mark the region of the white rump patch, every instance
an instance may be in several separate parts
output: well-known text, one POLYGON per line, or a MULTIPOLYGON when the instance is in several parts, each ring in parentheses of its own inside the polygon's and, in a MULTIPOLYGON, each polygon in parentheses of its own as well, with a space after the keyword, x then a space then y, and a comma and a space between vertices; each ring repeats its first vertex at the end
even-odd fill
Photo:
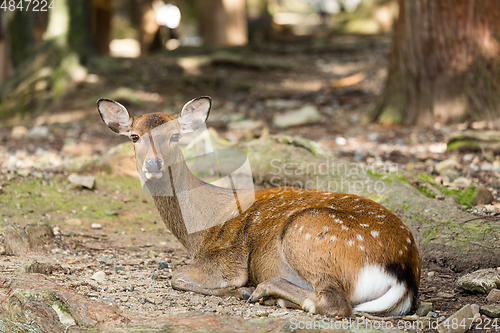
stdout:
POLYGON ((360 271, 356 285, 351 296, 351 301, 355 311, 371 313, 378 313, 394 309, 389 315, 397 315, 407 313, 411 307, 411 295, 407 293, 407 289, 403 283, 398 282, 396 278, 387 272, 383 268, 378 265, 371 264, 363 267, 360 271))

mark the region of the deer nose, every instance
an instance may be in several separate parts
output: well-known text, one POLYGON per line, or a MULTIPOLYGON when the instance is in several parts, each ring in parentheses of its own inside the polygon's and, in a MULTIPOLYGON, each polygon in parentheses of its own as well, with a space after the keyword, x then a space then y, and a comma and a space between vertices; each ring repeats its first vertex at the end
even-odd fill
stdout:
POLYGON ((159 159, 147 159, 145 163, 145 168, 147 172, 152 173, 159 173, 162 167, 162 161, 159 159))

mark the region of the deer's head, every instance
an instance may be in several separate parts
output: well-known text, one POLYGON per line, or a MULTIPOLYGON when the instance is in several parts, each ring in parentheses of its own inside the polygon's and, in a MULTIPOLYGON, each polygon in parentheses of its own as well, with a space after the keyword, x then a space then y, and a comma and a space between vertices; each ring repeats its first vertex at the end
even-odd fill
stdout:
POLYGON ((168 167, 183 162, 183 156, 179 146, 179 140, 182 135, 195 131, 204 124, 208 117, 211 106, 211 97, 204 96, 192 100, 185 104, 180 113, 172 116, 164 113, 150 113, 137 117, 132 117, 125 107, 119 103, 111 100, 101 99, 97 101, 97 108, 105 124, 114 132, 129 137, 133 142, 138 171, 143 182, 152 181, 169 178, 168 167))

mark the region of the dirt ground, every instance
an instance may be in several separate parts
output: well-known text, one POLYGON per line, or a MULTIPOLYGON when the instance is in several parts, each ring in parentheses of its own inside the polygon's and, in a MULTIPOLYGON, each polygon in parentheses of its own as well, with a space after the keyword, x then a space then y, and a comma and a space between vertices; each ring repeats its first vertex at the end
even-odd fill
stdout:
MULTIPOLYGON (((141 189, 139 179, 121 174, 95 173, 96 185, 93 190, 72 187, 67 176, 91 160, 99 158, 114 146, 127 140, 112 133, 101 121, 95 109, 96 98, 110 98, 122 101, 135 116, 145 112, 170 110, 178 112, 187 100, 202 95, 211 95, 214 103, 209 124, 229 141, 243 139, 237 131, 231 130, 230 124, 242 118, 260 120, 268 126, 270 132, 306 137, 318 141, 332 156, 346 158, 357 163, 392 162, 401 170, 414 169, 432 174, 437 163, 454 156, 458 162, 458 172, 474 184, 488 188, 495 200, 491 204, 463 208, 479 214, 498 214, 499 158, 492 152, 486 151, 454 153, 446 151, 446 139, 452 132, 469 127, 496 129, 497 124, 485 122, 440 126, 430 129, 372 124, 367 123, 367 117, 381 90, 386 76, 390 37, 331 36, 285 44, 273 43, 233 50, 238 56, 228 56, 228 50, 205 50, 201 56, 190 49, 171 52, 142 59, 99 59, 89 64, 90 78, 42 113, 27 118, 11 120, 0 125, 0 200, 1 206, 0 231, 9 225, 22 226, 32 222, 48 223, 55 228, 58 240, 44 251, 26 256, 0 255, 1 273, 9 273, 34 260, 54 264, 57 268, 49 277, 56 282, 88 297, 115 304, 121 309, 132 310, 147 318, 163 315, 173 316, 189 313, 210 313, 247 318, 267 317, 286 318, 323 318, 297 310, 254 304, 231 298, 222 298, 175 291, 170 286, 172 271, 191 262, 185 250, 164 226, 151 200, 141 189), (316 124, 280 129, 273 126, 273 116, 290 108, 295 108, 308 103, 315 105, 323 118, 316 124), (363 77, 358 83, 344 85, 340 79, 354 76, 363 77), (91 277, 100 270, 105 273, 104 281, 96 281, 91 277), (15 129, 25 134, 14 135, 15 129)), ((455 282, 464 272, 454 272, 445 268, 430 270, 424 265, 419 300, 433 299, 435 318, 447 317, 466 304, 486 305, 485 297, 460 294, 455 291, 455 282)))

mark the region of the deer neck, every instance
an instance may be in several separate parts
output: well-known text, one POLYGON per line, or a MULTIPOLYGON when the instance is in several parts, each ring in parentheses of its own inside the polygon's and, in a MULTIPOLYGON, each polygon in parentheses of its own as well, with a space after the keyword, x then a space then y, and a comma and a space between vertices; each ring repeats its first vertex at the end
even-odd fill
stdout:
POLYGON ((156 207, 166 226, 179 241, 182 244, 186 247, 191 256, 195 256, 207 231, 206 229, 191 233, 188 233, 187 223, 202 223, 210 219, 210 214, 214 209, 214 207, 222 207, 227 199, 229 195, 233 195, 231 189, 225 189, 213 186, 202 181, 192 174, 184 163, 180 163, 181 167, 177 168, 173 167, 169 169, 170 176, 170 185, 173 186, 173 196, 152 196, 156 207), (197 190, 194 195, 186 194, 191 190, 197 190))

